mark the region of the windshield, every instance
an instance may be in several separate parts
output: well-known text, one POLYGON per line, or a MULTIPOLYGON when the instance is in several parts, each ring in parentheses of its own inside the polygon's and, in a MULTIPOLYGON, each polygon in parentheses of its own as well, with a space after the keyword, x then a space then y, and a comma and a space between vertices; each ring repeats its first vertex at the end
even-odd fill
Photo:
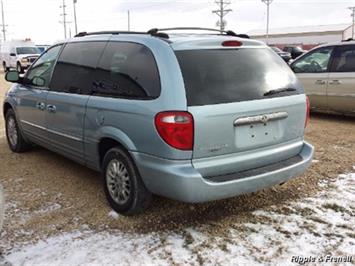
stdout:
POLYGON ((277 47, 271 47, 271 49, 278 53, 283 52, 277 47))
POLYGON ((202 50, 187 50, 175 52, 178 59, 184 80, 188 105, 190 106, 238 102, 299 94, 303 92, 294 74, 287 64, 276 54, 268 48, 244 48, 240 49, 224 49, 202 50), (280 90, 280 93, 271 94, 267 96, 264 94, 272 90, 291 89, 295 90, 280 90))
POLYGON ((36 47, 17 47, 16 50, 17 54, 39 54, 42 52, 36 47))

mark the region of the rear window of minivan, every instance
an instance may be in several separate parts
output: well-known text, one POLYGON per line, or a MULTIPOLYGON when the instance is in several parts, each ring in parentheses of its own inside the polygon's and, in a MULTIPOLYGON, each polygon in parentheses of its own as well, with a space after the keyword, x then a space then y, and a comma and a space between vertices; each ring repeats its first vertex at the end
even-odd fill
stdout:
POLYGON ((183 75, 186 92, 187 100, 189 106, 196 106, 236 102, 246 101, 285 96, 294 95, 303 93, 295 75, 286 63, 275 52, 268 48, 241 48, 237 49, 219 49, 187 50, 175 51, 183 75), (263 95, 271 90, 279 90, 292 88, 284 92, 268 95, 263 95))

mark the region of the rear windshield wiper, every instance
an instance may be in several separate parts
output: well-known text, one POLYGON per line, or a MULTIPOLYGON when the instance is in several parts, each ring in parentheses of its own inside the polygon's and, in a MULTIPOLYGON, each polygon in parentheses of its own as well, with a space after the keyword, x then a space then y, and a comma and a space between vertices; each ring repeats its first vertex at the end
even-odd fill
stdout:
POLYGON ((265 95, 262 96, 267 96, 280 93, 282 92, 295 91, 297 90, 294 88, 281 88, 279 89, 271 90, 263 94, 265 95))

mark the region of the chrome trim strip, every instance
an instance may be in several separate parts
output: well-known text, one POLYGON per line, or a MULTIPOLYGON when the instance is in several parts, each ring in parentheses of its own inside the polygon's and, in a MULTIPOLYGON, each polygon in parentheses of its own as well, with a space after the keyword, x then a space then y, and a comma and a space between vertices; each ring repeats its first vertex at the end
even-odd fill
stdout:
POLYGON ((47 128, 34 124, 24 120, 20 120, 22 124, 23 123, 34 127, 44 130, 47 130, 47 128))
POLYGON ((51 133, 64 137, 77 141, 84 141, 80 138, 79 138, 66 134, 49 129, 48 128, 37 125, 24 120, 20 120, 21 122, 22 123, 38 128, 46 131, 50 133, 51 133))
POLYGON ((64 137, 77 141, 80 141, 81 143, 82 139, 80 138, 78 138, 67 134, 52 130, 47 128, 47 130, 50 134, 51 133, 64 137))
POLYGON ((326 97, 327 96, 326 93, 315 93, 317 92, 313 93, 309 93, 307 92, 305 93, 309 96, 322 96, 326 97))
POLYGON ((355 97, 355 94, 348 94, 334 93, 329 93, 326 95, 330 96, 343 97, 355 97))
POLYGON ((286 112, 275 112, 277 113, 266 114, 254 116, 247 117, 243 117, 239 118, 234 121, 234 125, 235 127, 238 126, 254 124, 259 123, 266 123, 270 121, 273 121, 287 118, 288 117, 288 113, 286 112))

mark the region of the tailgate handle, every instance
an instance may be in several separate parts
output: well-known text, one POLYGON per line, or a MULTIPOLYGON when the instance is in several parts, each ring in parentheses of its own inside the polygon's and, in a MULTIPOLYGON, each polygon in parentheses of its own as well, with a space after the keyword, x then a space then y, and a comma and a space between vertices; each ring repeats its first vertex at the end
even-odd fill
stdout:
POLYGON ((264 124, 270 121, 272 121, 284 119, 288 117, 288 113, 286 112, 278 112, 274 113, 260 115, 247 117, 243 117, 239 118, 234 121, 234 126, 240 126, 253 124, 262 123, 264 124))
POLYGON ((326 81, 324 80, 317 80, 316 79, 315 84, 320 85, 325 85, 326 83, 326 81))
POLYGON ((341 81, 337 80, 331 80, 333 81, 329 82, 329 84, 334 85, 340 85, 341 83, 341 81))

